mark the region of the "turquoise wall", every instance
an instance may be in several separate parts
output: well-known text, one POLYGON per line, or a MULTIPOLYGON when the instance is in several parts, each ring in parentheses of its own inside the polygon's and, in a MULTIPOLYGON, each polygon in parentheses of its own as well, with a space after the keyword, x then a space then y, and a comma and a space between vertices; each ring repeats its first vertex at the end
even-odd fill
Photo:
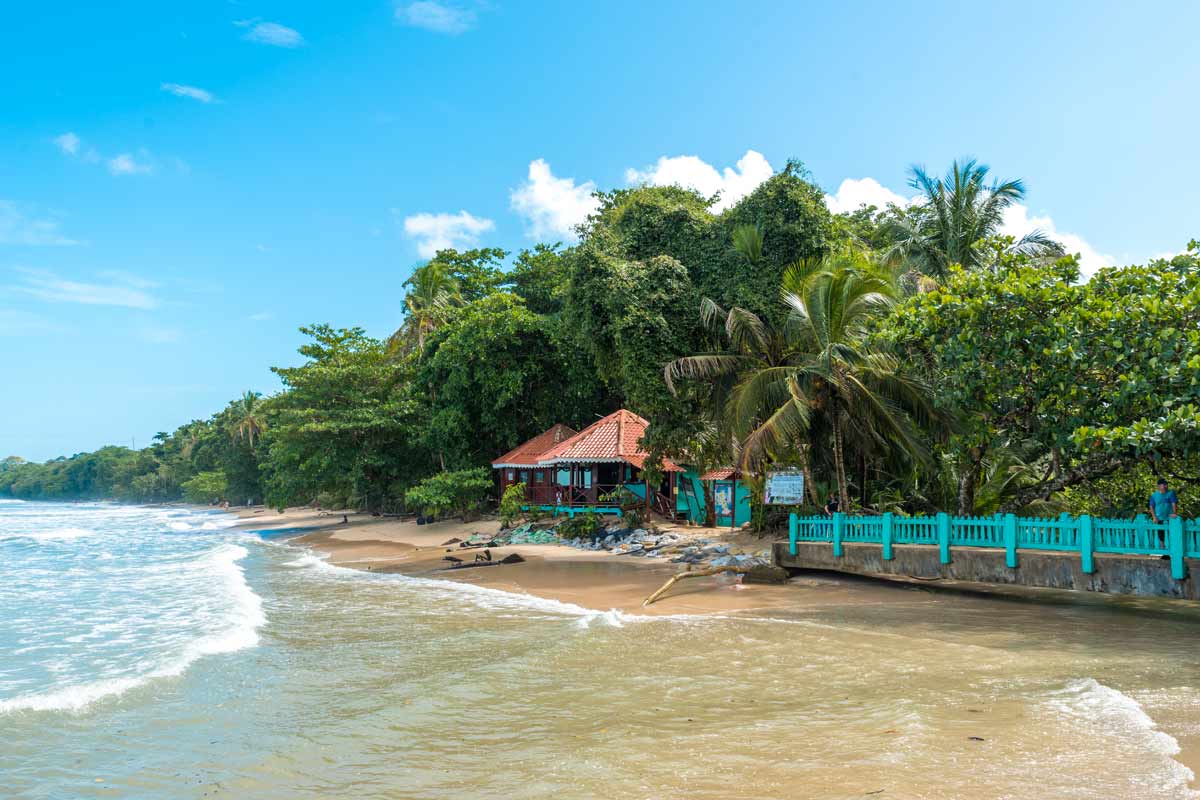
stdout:
MULTIPOLYGON (((699 480, 699 473, 693 470, 688 470, 679 476, 678 480, 680 485, 676 501, 677 512, 686 514, 689 520, 697 524, 704 524, 704 509, 696 502, 703 497, 707 486, 699 480), (685 480, 692 489, 694 497, 684 492, 683 486, 685 480)), ((739 526, 750 520, 750 489, 741 481, 736 481, 736 521, 739 526)), ((717 514, 717 526, 728 526, 732 523, 730 516, 717 514)), ((729 480, 714 482, 719 494, 720 487, 729 487, 730 481, 729 480)))

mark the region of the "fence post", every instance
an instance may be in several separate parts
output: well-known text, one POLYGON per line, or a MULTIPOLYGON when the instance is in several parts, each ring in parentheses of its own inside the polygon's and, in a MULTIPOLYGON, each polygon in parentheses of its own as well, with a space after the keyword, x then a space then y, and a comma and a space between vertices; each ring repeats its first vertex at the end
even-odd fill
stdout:
POLYGON ((1184 549, 1183 522, 1182 518, 1175 516, 1168 519, 1168 548, 1170 559, 1172 578, 1176 580, 1184 580, 1187 575, 1186 566, 1184 560, 1184 549))
POLYGON ((883 560, 888 561, 893 560, 893 534, 894 514, 891 512, 887 512, 882 515, 882 532, 881 536, 882 544, 882 556, 883 560))
POLYGON ((1150 546, 1148 525, 1149 525, 1148 517, 1144 514, 1138 514, 1135 518, 1134 547, 1141 548, 1150 546))
POLYGON ((833 516, 833 553, 835 557, 841 557, 843 554, 842 539, 844 527, 844 514, 841 512, 836 512, 833 516))
POLYGON ((792 556, 796 556, 798 552, 797 548, 798 528, 798 518, 795 512, 789 514, 789 551, 792 556))
POLYGON ((938 535, 938 539, 940 554, 940 563, 947 564, 951 563, 950 550, 950 539, 951 521, 949 515, 945 512, 939 512, 937 516, 938 535))
POLYGON ((1091 515, 1086 514, 1079 517, 1077 523, 1079 527, 1082 571, 1086 574, 1091 574, 1095 573, 1094 556, 1094 522, 1091 515))
POLYGON ((1018 568, 1017 545, 1017 519, 1015 514, 1011 513, 1006 513, 1003 519, 1003 535, 1006 552, 1006 566, 1009 568, 1018 568))

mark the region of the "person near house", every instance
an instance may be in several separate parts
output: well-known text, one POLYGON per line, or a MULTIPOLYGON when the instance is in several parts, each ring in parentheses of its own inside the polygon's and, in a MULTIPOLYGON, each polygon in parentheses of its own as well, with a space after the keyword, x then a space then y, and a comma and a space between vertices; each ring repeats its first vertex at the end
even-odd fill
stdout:
POLYGON ((822 510, 826 516, 831 516, 840 510, 840 504, 835 493, 831 492, 827 502, 822 510))

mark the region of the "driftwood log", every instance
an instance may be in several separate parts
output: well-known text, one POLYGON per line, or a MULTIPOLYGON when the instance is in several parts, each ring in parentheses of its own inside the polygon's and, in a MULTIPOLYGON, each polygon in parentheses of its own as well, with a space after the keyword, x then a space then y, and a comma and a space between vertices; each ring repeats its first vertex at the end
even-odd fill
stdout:
POLYGON ((643 601, 643 607, 648 606, 660 598, 679 581, 689 578, 709 577, 725 573, 741 573, 752 582, 776 583, 785 581, 788 577, 787 571, 779 567, 767 566, 726 565, 676 573, 664 583, 665 584, 643 601))

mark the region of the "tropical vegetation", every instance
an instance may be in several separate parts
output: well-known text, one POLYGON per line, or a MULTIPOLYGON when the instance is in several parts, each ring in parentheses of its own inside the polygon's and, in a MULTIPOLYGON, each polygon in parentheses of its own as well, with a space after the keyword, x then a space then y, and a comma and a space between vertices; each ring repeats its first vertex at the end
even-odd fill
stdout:
MULTIPOLYGON (((1156 475, 1172 480, 1187 511, 1200 491, 1200 242, 1169 258, 1082 275, 1078 258, 1043 233, 1005 236, 1005 212, 1026 196, 1021 180, 992 180, 986 166, 970 160, 952 165, 943 178, 914 167, 915 203, 832 214, 803 166, 796 161, 720 213, 715 198, 677 187, 644 186, 597 193, 598 209, 579 227, 576 244, 543 243, 514 255, 495 248, 444 250, 412 272, 402 298, 388 299, 397 316, 395 332, 378 339, 357 326, 307 325, 299 365, 274 368, 282 389, 266 397, 249 391, 206 420, 193 420, 138 451, 116 446, 38 464, 12 457, 0 462, 0 497, 302 504, 438 514, 475 512, 493 492, 488 462, 559 421, 578 428, 621 406, 651 420, 644 447, 699 470, 737 466, 760 492, 763 472, 775 464, 804 470, 813 507, 834 495, 845 509, 926 513, 988 514, 1001 511, 1137 514, 1156 475)), ((755 523, 771 519, 756 500, 755 523)))

